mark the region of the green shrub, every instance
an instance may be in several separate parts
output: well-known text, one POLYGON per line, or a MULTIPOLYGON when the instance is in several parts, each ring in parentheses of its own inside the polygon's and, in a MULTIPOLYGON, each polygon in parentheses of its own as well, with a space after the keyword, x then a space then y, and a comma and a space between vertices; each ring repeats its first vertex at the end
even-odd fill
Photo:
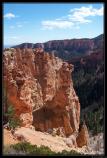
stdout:
POLYGON ((8 117, 9 129, 13 129, 13 131, 16 127, 20 126, 21 122, 18 117, 15 117, 15 111, 13 106, 11 105, 9 105, 6 113, 5 112, 5 116, 7 116, 8 117))
POLYGON ((3 109, 4 107, 3 111, 4 109, 3 118, 5 120, 3 120, 6 125, 7 121, 9 124, 9 128, 10 130, 14 130, 16 127, 20 126, 21 122, 18 117, 15 116, 15 110, 13 104, 12 106, 7 97, 7 95, 6 86, 3 84, 3 109))
POLYGON ((58 156, 67 156, 72 155, 70 156, 75 155, 81 155, 81 154, 77 152, 72 150, 68 152, 69 151, 64 150, 61 152, 56 153, 56 152, 51 151, 51 149, 45 146, 38 147, 35 145, 31 145, 30 143, 26 142, 21 142, 23 143, 18 143, 14 145, 11 145, 11 146, 7 148, 5 146, 4 154, 17 155, 28 155, 43 156, 53 156, 51 155, 58 156))
POLYGON ((14 130, 16 128, 19 126, 20 126, 21 121, 17 118, 13 118, 9 120, 9 128, 14 130))

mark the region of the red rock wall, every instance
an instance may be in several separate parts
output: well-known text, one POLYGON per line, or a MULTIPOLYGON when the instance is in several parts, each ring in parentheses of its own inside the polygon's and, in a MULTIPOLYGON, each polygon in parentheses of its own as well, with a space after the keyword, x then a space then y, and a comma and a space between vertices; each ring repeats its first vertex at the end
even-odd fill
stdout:
POLYGON ((3 56, 3 64, 4 82, 6 86, 7 96, 9 100, 15 108, 16 115, 23 121, 22 126, 28 126, 32 124, 34 125, 36 129, 43 131, 48 131, 46 130, 59 127, 63 127, 66 135, 70 135, 74 131, 78 131, 80 119, 80 104, 77 96, 74 90, 71 75, 72 70, 73 72, 73 65, 65 62, 51 54, 46 53, 41 49, 34 49, 36 50, 28 49, 10 49, 4 51, 3 56))

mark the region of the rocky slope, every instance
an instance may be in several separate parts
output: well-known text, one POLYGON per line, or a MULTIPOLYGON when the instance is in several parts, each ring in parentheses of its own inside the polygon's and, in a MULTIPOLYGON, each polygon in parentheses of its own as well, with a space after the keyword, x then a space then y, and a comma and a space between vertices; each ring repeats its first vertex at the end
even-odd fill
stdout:
POLYGON ((3 67, 4 85, 6 89, 8 101, 14 106, 15 110, 15 116, 19 118, 22 122, 22 126, 29 127, 33 124, 36 130, 43 131, 41 132, 52 130, 53 128, 57 128, 60 136, 61 131, 64 135, 68 136, 75 132, 79 130, 80 118, 80 105, 79 100, 77 96, 73 87, 73 83, 71 77, 71 73, 73 70, 73 65, 67 63, 56 57, 52 54, 49 54, 43 51, 43 49, 5 49, 3 53, 3 67))
MULTIPOLYGON (((4 140, 3 138, 5 149, 3 149, 9 151, 8 147, 12 144, 16 144, 20 142, 20 143, 25 141, 28 142, 33 145, 37 145, 39 148, 42 145, 49 147, 52 151, 56 152, 60 152, 64 150, 69 151, 73 150, 80 153, 84 155, 100 155, 104 154, 104 145, 103 141, 104 138, 103 133, 101 133, 93 137, 94 136, 90 136, 89 142, 89 146, 78 147, 72 146, 71 148, 70 144, 72 144, 71 136, 68 138, 64 138, 56 135, 52 136, 51 134, 44 132, 36 131, 33 129, 23 127, 19 128, 15 131, 14 135, 10 134, 12 133, 6 129, 4 129, 3 136, 4 140)), ((11 150, 10 150, 9 154, 15 154, 15 151, 11 150)))

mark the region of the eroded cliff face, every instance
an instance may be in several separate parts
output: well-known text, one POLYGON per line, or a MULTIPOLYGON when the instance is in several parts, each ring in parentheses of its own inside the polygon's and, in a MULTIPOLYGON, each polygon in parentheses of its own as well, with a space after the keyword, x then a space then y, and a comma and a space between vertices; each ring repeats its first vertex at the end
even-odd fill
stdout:
POLYGON ((45 131, 55 128, 59 128, 63 129, 64 134, 67 136, 71 135, 74 131, 78 131, 79 127, 80 119, 80 105, 79 100, 77 96, 73 87, 72 79, 71 78, 71 74, 73 70, 73 65, 69 64, 54 56, 54 54, 49 54, 43 51, 43 49, 20 49, 8 49, 4 50, 3 55, 3 67, 4 83, 7 91, 7 95, 8 99, 15 108, 15 113, 22 121, 22 126, 26 126, 28 127, 33 124, 36 130, 45 131))

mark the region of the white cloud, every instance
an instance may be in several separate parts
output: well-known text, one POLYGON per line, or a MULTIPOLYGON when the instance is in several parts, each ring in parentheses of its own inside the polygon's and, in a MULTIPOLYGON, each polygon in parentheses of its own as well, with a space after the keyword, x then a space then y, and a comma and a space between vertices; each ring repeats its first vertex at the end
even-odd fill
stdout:
POLYGON ((104 12, 104 7, 103 6, 98 10, 97 15, 102 16, 103 16, 104 12))
POLYGON ((17 17, 12 13, 8 13, 4 15, 4 18, 11 19, 17 17))
POLYGON ((103 11, 104 9, 102 5, 102 7, 98 9, 92 7, 94 6, 91 5, 87 7, 82 6, 84 7, 79 8, 75 8, 71 10, 70 11, 71 14, 67 16, 70 18, 68 19, 76 22, 84 23, 88 23, 92 21, 88 19, 86 19, 86 17, 97 16, 102 16, 103 15, 103 11))
POLYGON ((16 22, 17 25, 21 25, 24 24, 22 25, 29 23, 28 21, 20 21, 16 22))
POLYGON ((80 29, 80 27, 78 26, 76 26, 75 29, 80 29))
POLYGON ((87 6, 89 7, 85 7, 83 6, 79 8, 75 8, 70 10, 69 14, 65 16, 59 17, 58 18, 54 20, 50 20, 42 21, 41 23, 43 27, 43 29, 50 29, 50 30, 55 28, 64 29, 76 27, 76 29, 79 29, 79 25, 78 27, 79 24, 83 24, 87 23, 85 24, 92 22, 92 19, 89 19, 89 17, 98 16, 103 16, 104 9, 103 5, 101 8, 97 9, 98 8, 93 8, 93 6, 91 5, 87 6))
POLYGON ((23 21, 24 24, 25 22, 25 24, 30 22, 26 21, 23 21))
POLYGON ((10 29, 14 29, 16 27, 12 25, 11 27, 10 25, 10 29))
POLYGON ((24 26, 20 24, 16 24, 18 25, 12 25, 9 27, 10 29, 21 28, 24 26))
POLYGON ((16 26, 19 28, 21 28, 23 26, 20 24, 16 26))
POLYGON ((5 39, 19 39, 19 37, 17 36, 9 36, 5 37, 5 39))
POLYGON ((19 37, 15 36, 13 36, 9 38, 13 39, 19 39, 19 37))
POLYGON ((52 29, 57 28, 61 29, 70 28, 73 26, 73 23, 69 21, 66 21, 54 20, 53 21, 51 20, 47 21, 42 21, 42 24, 45 29, 52 29))
POLYGON ((4 44, 7 45, 14 45, 18 43, 22 43, 22 41, 20 41, 24 38, 21 36, 9 35, 11 36, 4 36, 4 44))

